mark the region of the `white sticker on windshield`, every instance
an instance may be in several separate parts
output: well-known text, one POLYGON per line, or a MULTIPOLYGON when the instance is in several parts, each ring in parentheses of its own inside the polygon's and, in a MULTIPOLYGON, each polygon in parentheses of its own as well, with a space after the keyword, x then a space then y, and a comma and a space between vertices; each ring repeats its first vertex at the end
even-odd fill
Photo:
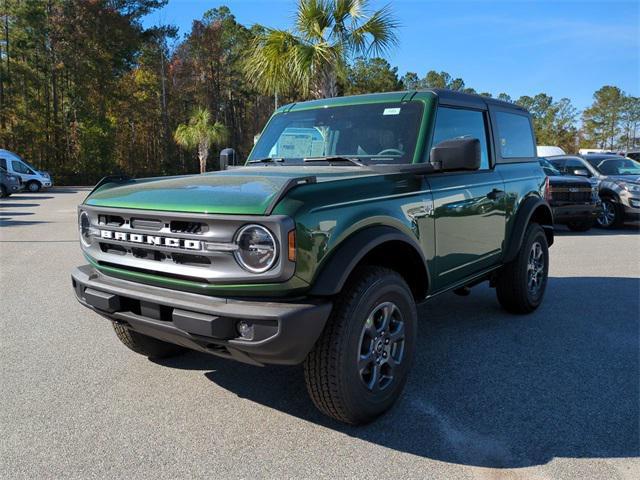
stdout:
POLYGON ((395 108, 385 108, 383 112, 383 115, 396 115, 400 114, 401 108, 399 107, 395 108))

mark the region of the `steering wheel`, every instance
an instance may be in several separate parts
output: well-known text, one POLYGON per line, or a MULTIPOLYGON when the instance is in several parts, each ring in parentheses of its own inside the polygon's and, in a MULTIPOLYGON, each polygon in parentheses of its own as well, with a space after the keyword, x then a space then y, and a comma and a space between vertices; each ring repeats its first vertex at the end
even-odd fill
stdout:
POLYGON ((402 151, 398 149, 392 148, 382 150, 375 156, 392 155, 396 155, 400 156, 404 155, 405 152, 402 151))

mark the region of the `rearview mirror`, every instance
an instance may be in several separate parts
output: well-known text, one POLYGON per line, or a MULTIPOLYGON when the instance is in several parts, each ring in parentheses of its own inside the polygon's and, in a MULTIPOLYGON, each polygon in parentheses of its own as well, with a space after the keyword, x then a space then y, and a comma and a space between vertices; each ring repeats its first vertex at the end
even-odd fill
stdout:
POLYGON ((442 141, 432 148, 430 154, 430 161, 441 171, 476 170, 480 169, 481 159, 481 154, 480 141, 475 138, 462 138, 442 141))

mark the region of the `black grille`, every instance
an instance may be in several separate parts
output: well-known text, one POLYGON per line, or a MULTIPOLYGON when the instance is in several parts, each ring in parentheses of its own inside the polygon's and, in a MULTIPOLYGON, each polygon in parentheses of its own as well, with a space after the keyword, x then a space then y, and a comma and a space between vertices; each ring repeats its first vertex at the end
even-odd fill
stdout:
POLYGON ((122 255, 126 255, 127 253, 127 249, 122 246, 101 242, 100 243, 100 248, 102 252, 106 253, 122 255))
POLYGON ((177 253, 172 253, 171 256, 172 260, 176 263, 191 266, 209 266, 211 263, 211 259, 205 256, 187 254, 177 253))
POLYGON ((591 202, 591 191, 581 192, 560 191, 552 190, 552 201, 558 201, 571 202, 582 203, 591 202))
POLYGON ((552 201, 557 202, 566 202, 583 203, 590 202, 592 195, 591 186, 583 183, 564 183, 554 184, 552 181, 550 189, 552 201))
POLYGON ((131 228, 136 229, 140 229, 150 231, 157 231, 161 230, 164 224, 161 220, 154 219, 150 219, 132 218, 131 221, 131 228))
POLYGON ((199 222, 181 221, 171 221, 170 226, 170 231, 173 233, 196 234, 201 234, 207 231, 207 225, 199 222))
POLYGON ((120 216, 114 215, 99 215, 98 220, 99 224, 109 226, 114 226, 118 227, 122 226, 125 222, 124 218, 120 216))

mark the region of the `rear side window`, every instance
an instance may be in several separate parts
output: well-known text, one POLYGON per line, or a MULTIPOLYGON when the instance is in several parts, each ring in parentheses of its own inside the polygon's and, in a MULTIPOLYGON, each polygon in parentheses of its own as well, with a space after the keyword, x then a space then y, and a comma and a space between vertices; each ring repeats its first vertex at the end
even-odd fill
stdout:
POLYGON ((432 145, 433 148, 439 143, 446 140, 465 138, 476 138, 480 141, 481 151, 481 169, 488 169, 489 167, 487 140, 484 115, 481 111, 442 107, 438 109, 432 145))
POLYGON ((527 116, 517 114, 497 111, 495 115, 499 137, 499 146, 502 158, 508 159, 510 158, 535 157, 535 147, 529 120, 527 116))

